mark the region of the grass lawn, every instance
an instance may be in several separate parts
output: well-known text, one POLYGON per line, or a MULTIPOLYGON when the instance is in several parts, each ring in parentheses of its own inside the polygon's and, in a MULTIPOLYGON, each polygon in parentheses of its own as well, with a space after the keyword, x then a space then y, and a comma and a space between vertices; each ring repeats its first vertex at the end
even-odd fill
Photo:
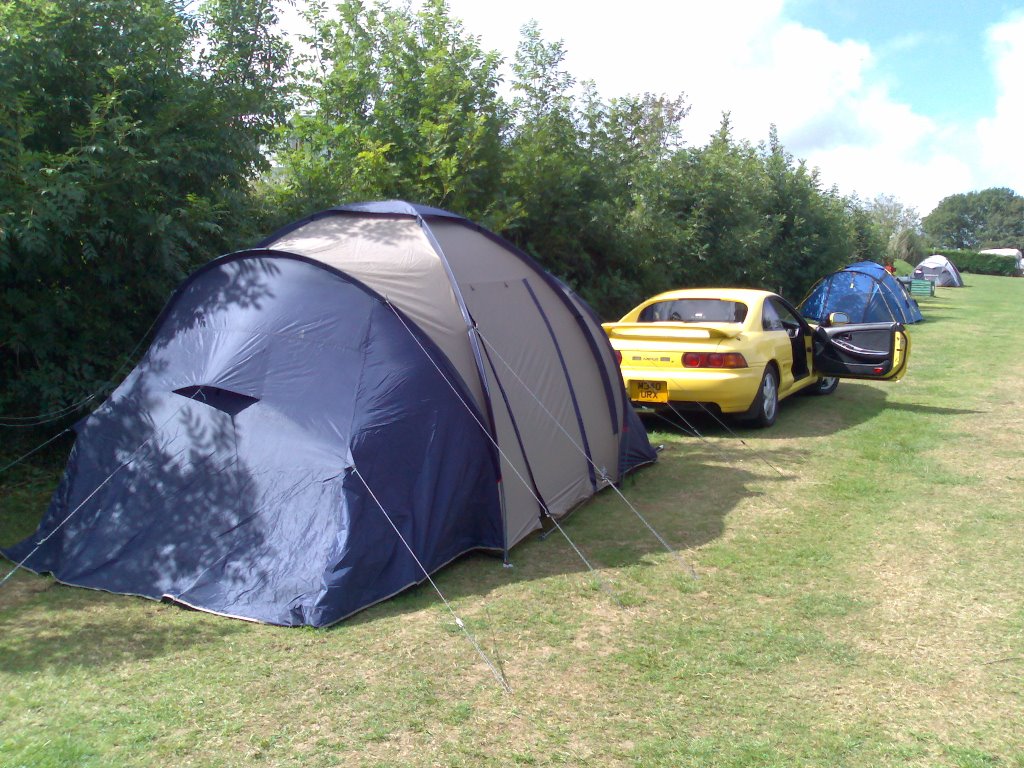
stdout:
MULTIPOLYGON (((21 571, 0 588, 0 766, 577 766, 1024 766, 1024 336, 1021 332, 1024 280, 966 275, 967 289, 942 289, 921 304, 927 321, 914 328, 910 373, 897 385, 844 382, 832 397, 785 401, 775 428, 732 435, 712 422, 702 422, 705 442, 670 429, 651 435, 664 448, 659 463, 626 482, 626 496, 698 572, 697 580, 661 547, 617 495, 606 492, 564 522, 567 533, 600 570, 598 586, 562 537, 532 538, 513 550, 514 570, 487 556, 467 557, 437 574, 437 583, 485 649, 505 670, 513 693, 504 693, 429 586, 413 590, 327 630, 285 629, 245 623, 139 599, 71 588, 21 571)), ((64 445, 0 476, 0 544, 10 544, 33 530, 62 467, 64 445)), ((2 466, 19 450, 5 433, 2 466)))

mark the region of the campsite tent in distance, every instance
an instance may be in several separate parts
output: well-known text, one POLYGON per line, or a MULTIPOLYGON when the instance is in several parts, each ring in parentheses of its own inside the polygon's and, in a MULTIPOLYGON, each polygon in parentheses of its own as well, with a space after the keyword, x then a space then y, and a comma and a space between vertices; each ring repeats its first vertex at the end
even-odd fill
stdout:
POLYGON ((908 324, 922 321, 923 317, 917 304, 907 293, 895 278, 882 266, 874 262, 866 261, 852 264, 819 280, 798 307, 806 318, 822 323, 832 312, 845 312, 853 323, 896 322, 908 324))
POLYGON ((946 257, 939 254, 933 254, 920 262, 914 269, 913 278, 928 280, 941 287, 963 287, 964 283, 961 275, 955 264, 946 257))
POLYGON ((50 572, 62 583, 173 601, 223 615, 283 625, 328 625, 413 585, 470 549, 488 549, 505 554, 549 516, 558 518, 632 469, 657 458, 623 388, 613 353, 597 319, 581 299, 511 244, 458 215, 400 201, 332 208, 290 225, 253 249, 223 256, 195 272, 177 289, 157 323, 154 340, 143 359, 103 405, 76 426, 77 437, 63 478, 36 533, 4 554, 35 572, 50 572))
POLYGON ((1002 256, 1016 260, 1017 274, 1024 274, 1024 252, 1016 248, 994 248, 979 251, 979 253, 991 255, 1002 256))

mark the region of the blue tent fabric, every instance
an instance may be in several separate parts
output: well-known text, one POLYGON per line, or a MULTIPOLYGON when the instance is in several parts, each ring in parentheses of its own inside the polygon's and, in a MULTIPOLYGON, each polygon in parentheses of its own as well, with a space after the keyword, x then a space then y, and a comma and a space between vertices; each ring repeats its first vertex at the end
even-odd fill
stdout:
POLYGON ((424 579, 377 503, 396 516, 395 522, 431 572, 470 549, 503 547, 494 453, 450 383, 459 381, 437 353, 430 361, 409 333, 380 298, 341 276, 295 259, 263 257, 226 260, 196 275, 168 312, 145 359, 102 407, 78 425, 76 442, 66 475, 37 534, 4 553, 19 562, 74 509, 76 514, 24 564, 31 570, 52 572, 60 582, 159 599, 166 598, 223 614, 278 624, 327 625, 424 579), (213 388, 222 402, 232 396, 253 399, 237 413, 204 395, 213 388))
MULTIPOLYGON (((175 292, 157 323, 152 344, 139 364, 95 412, 79 423, 66 472, 36 533, 2 553, 31 571, 52 573, 61 583, 176 602, 214 613, 279 625, 327 626, 407 588, 469 550, 507 552, 509 544, 501 493, 504 456, 487 431, 488 415, 476 406, 462 375, 435 342, 387 299, 343 271, 302 255, 260 248, 219 258, 191 275, 175 292)), ((616 423, 620 474, 657 458, 620 386, 621 422, 616 423)), ((406 215, 430 213, 414 207, 406 215)))
POLYGON ((806 318, 820 322, 834 312, 845 312, 853 323, 894 322, 912 324, 924 320, 917 303, 906 292, 895 278, 876 262, 865 261, 852 264, 820 280, 798 307, 806 318))

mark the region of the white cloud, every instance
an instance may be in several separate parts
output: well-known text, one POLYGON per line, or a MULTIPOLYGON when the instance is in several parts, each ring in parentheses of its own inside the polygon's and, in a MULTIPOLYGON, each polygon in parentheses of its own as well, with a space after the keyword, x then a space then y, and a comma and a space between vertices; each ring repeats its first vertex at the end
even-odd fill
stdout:
POLYGON ((843 192, 868 198, 888 193, 926 214, 942 197, 971 188, 970 166, 956 155, 962 141, 944 133, 933 121, 892 98, 874 68, 875 54, 864 42, 829 39, 824 33, 786 20, 783 0, 746 0, 724 3, 719 0, 646 0, 624 10, 621 3, 524 0, 500 8, 474 0, 450 0, 452 12, 465 21, 468 32, 481 35, 483 45, 512 57, 522 23, 536 18, 546 40, 565 40, 567 69, 580 80, 593 79, 604 97, 647 91, 686 95, 692 109, 683 126, 688 143, 701 146, 718 126, 723 112, 728 110, 736 137, 757 143, 766 139, 773 123, 786 149, 820 169, 823 180, 843 192))
POLYGON ((998 94, 994 115, 979 121, 977 127, 978 142, 981 149, 981 180, 984 188, 996 186, 1014 188, 1020 195, 1024 190, 1019 188, 1024 180, 1024 151, 1021 147, 1021 137, 1024 130, 1024 14, 1018 14, 989 29, 989 54, 992 60, 998 94))
MULTIPOLYGON (((682 126, 689 145, 702 146, 717 128, 724 110, 729 112, 736 137, 757 143, 766 139, 773 122, 786 149, 820 169, 824 182, 865 198, 888 193, 925 214, 946 195, 991 186, 1013 186, 1012 180, 1024 178, 1024 153, 1017 147, 1024 120, 1024 13, 990 30, 991 52, 1000 95, 995 115, 972 126, 941 125, 894 98, 875 66, 876 54, 866 43, 836 39, 786 19, 785 0, 643 0, 626 6, 619 0, 518 0, 514 3, 486 3, 479 0, 448 0, 452 14, 464 21, 466 32, 480 37, 484 49, 496 49, 511 61, 524 23, 537 19, 545 40, 565 40, 565 67, 578 81, 593 80, 605 98, 647 91, 672 95, 685 93, 692 110, 682 126)), ((912 31, 888 42, 887 46, 906 47, 919 42, 912 31)))

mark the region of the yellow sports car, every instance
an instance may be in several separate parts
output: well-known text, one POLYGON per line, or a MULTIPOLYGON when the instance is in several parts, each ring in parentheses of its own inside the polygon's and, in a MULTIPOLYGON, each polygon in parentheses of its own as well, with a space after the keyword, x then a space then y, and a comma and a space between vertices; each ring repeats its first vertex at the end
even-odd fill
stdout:
POLYGON ((603 325, 619 360, 624 382, 634 406, 657 408, 708 408, 765 427, 775 423, 780 400, 802 390, 824 395, 834 392, 841 378, 899 380, 907 370, 911 341, 902 323, 851 324, 844 313, 835 313, 818 326, 810 325, 788 301, 771 292, 741 289, 686 289, 660 294, 635 307, 618 322, 603 325))

